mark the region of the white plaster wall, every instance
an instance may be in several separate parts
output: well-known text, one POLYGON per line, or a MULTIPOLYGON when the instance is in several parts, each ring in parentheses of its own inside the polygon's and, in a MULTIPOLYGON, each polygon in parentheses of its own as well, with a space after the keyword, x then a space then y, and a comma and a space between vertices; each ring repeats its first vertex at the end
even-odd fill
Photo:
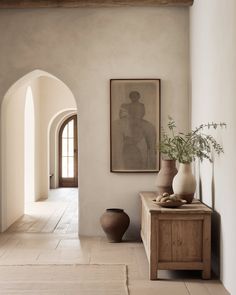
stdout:
POLYGON ((175 118, 180 128, 187 129, 189 122, 188 112, 189 106, 188 84, 189 80, 189 8, 152 8, 140 7, 136 8, 66 9, 32 10, 0 10, 1 55, 0 59, 1 73, 5 73, 0 80, 0 98, 13 82, 28 72, 38 68, 46 71, 56 76, 69 86, 76 98, 79 111, 79 142, 80 208, 80 233, 87 235, 98 235, 102 234, 99 223, 99 217, 107 207, 123 207, 132 220, 128 233, 129 238, 138 236, 140 225, 140 204, 138 192, 144 190, 154 190, 155 174, 118 174, 109 172, 110 151, 109 126, 109 78, 162 78, 162 117, 164 122, 169 114, 175 118))
POLYGON ((5 151, 10 151, 5 154, 4 161, 4 177, 1 184, 3 189, 4 194, 7 195, 7 199, 5 201, 5 210, 1 213, 5 215, 5 223, 7 227, 17 220, 16 219, 23 215, 24 211, 24 119, 25 103, 26 87, 20 87, 13 95, 9 96, 7 101, 4 107, 5 112, 4 114, 6 119, 5 122, 4 135, 3 139, 4 139, 3 147, 5 151))
MULTIPOLYGON (((227 130, 220 131, 213 133, 223 145, 225 152, 220 158, 216 157, 214 166, 207 164, 201 165, 200 169, 202 185, 202 193, 203 201, 211 205, 213 199, 215 206, 215 211, 213 215, 213 258, 217 260, 217 245, 220 241, 220 262, 221 278, 224 284, 231 294, 236 294, 235 268, 236 260, 236 254, 235 250, 236 240, 235 230, 236 224, 235 210, 236 204, 235 192, 236 166, 235 148, 236 144, 236 101, 235 97, 236 89, 236 0, 230 0, 225 1, 217 0, 197 0, 191 10, 191 59, 192 91, 192 125, 195 126, 203 122, 214 121, 223 121, 227 123, 227 130), (216 234, 219 227, 220 233, 216 234)), ((213 259, 213 267, 215 262, 213 259)))
POLYGON ((40 137, 41 131, 40 114, 41 116, 40 99, 40 87, 39 80, 40 79, 36 78, 27 82, 25 85, 30 84, 32 91, 34 104, 35 124, 35 162, 35 193, 34 200, 36 201, 40 199, 41 193, 41 172, 40 168, 41 158, 39 155, 41 155, 41 142, 40 137))
POLYGON ((48 194, 49 186, 49 176, 50 172, 49 159, 49 135, 51 124, 54 118, 59 114, 67 110, 72 110, 76 109, 76 103, 72 93, 61 81, 47 77, 39 77, 40 91, 40 136, 39 134, 40 142, 40 169, 39 167, 40 175, 40 194, 39 198, 47 198, 48 194))
MULTIPOLYGON (((14 87, 7 93, 1 106, 1 148, 2 146, 1 154, 2 161, 1 170, 1 192, 4 198, 2 203, 3 207, 1 209, 3 217, 0 219, 3 221, 2 228, 5 229, 7 228, 20 217, 24 214, 25 184, 25 147, 24 130, 25 124, 24 120, 26 95, 27 87, 31 87, 33 94, 34 106, 37 105, 38 95, 39 94, 37 80, 33 80, 26 84, 19 83, 18 87, 14 87)), ((36 174, 35 179, 36 189, 38 184, 38 174, 36 174)))

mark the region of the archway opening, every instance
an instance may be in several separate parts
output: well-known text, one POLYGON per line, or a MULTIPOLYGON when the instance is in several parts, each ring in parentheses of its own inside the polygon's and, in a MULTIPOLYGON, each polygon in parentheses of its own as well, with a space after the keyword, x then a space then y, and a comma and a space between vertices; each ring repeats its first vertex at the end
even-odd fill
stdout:
MULTIPOLYGON (((58 212, 66 212, 68 191, 55 191, 51 194, 49 182, 50 184, 50 129, 54 120, 59 114, 72 112, 77 113, 77 108, 75 99, 69 88, 60 80, 54 76, 43 71, 36 70, 23 77, 10 87, 3 100, 1 108, 1 160, 2 158, 1 189, 1 231, 8 229, 15 231, 20 227, 21 231, 40 232, 53 232, 60 219, 63 219, 58 212), (38 224, 37 218, 42 218, 42 224, 38 224), (51 216, 58 216, 53 222, 51 216), (50 225, 43 221, 50 221, 50 225), (24 215, 26 209, 28 216, 24 215), (33 217, 32 212, 36 213, 33 217), (45 215, 47 211, 49 215, 45 215)), ((78 202, 78 190, 73 190, 71 193, 78 202)), ((78 228, 73 224, 74 230, 78 228)))

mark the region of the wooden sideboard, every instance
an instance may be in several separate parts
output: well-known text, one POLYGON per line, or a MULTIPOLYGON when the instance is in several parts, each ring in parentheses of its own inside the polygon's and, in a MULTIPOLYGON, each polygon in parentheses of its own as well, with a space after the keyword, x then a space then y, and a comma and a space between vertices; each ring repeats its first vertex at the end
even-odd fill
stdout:
POLYGON ((211 216, 212 210, 196 199, 190 204, 183 205, 179 208, 163 208, 153 203, 156 196, 156 192, 141 192, 140 195, 142 203, 141 230, 141 235, 149 263, 149 276, 152 281, 158 278, 157 272, 162 269, 169 270, 202 270, 202 279, 210 279, 211 275, 211 216))

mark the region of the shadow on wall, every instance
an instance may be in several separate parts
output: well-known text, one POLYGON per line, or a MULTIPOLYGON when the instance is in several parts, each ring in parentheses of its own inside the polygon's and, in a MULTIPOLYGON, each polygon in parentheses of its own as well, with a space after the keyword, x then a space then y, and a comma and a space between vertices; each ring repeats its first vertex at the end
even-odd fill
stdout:
POLYGON ((212 245, 212 269, 216 276, 220 278, 220 245, 221 221, 221 217, 219 213, 215 210, 215 188, 214 169, 214 162, 213 160, 212 167, 212 180, 211 184, 212 200, 212 207, 213 211, 212 218, 212 227, 211 231, 212 245))
MULTIPOLYGON (((220 250, 221 230, 221 217, 219 213, 215 210, 215 189, 214 168, 214 160, 213 158, 213 162, 211 165, 212 172, 211 183, 211 208, 213 211, 212 216, 211 237, 211 250, 212 258, 212 270, 216 277, 219 278, 220 276, 220 250)), ((199 174, 199 198, 203 203, 202 182, 202 181, 200 173, 199 174)), ((200 167, 199 169, 200 172, 200 167)), ((200 162, 199 165, 200 166, 200 162)))

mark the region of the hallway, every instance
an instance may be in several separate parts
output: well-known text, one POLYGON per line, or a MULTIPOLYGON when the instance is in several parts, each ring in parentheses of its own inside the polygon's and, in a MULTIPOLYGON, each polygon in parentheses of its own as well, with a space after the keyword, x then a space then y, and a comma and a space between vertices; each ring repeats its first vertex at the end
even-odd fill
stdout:
POLYGON ((57 188, 49 191, 49 195, 48 199, 42 200, 35 202, 27 204, 25 210, 25 215, 15 222, 7 231, 9 233, 46 233, 69 234, 78 234, 78 188, 57 188))

